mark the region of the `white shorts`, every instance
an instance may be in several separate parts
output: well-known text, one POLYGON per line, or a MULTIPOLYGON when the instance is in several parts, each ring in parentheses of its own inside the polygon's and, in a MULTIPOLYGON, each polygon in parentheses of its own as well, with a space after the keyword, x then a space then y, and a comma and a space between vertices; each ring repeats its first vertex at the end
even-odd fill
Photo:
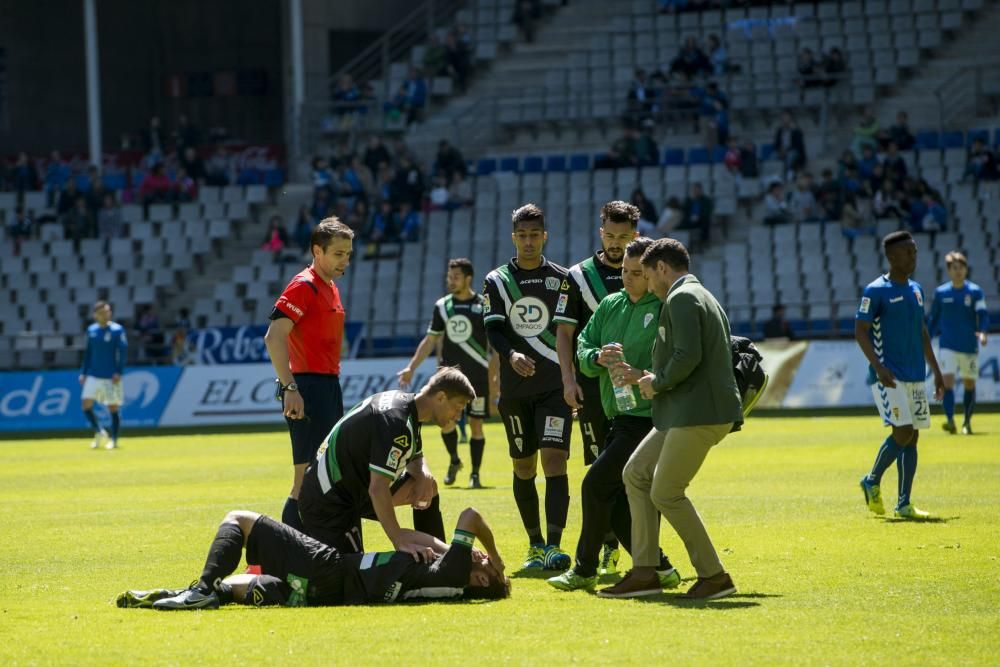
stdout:
POLYGON ((979 371, 978 366, 978 355, 975 353, 964 353, 945 348, 940 348, 938 358, 939 364, 942 374, 947 375, 955 375, 965 380, 977 380, 979 371))
POLYGON ((123 403, 123 382, 113 383, 111 379, 98 378, 93 376, 86 376, 82 389, 81 398, 87 400, 93 400, 101 404, 119 406, 123 403))
POLYGON ((921 382, 901 382, 897 380, 893 388, 887 387, 877 382, 871 386, 873 398, 885 424, 895 426, 911 426, 916 429, 924 429, 930 427, 929 406, 925 384, 921 382))

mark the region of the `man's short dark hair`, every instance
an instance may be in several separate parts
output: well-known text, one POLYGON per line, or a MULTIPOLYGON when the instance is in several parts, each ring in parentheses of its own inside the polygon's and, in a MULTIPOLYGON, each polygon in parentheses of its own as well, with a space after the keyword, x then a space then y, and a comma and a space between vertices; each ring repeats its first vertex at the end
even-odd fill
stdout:
POLYGON ((891 247, 897 244, 909 241, 915 241, 912 235, 909 231, 903 230, 899 230, 890 233, 883 238, 882 243, 883 251, 888 252, 891 247))
POLYGON ((602 226, 608 223, 628 223, 634 228, 636 227, 641 215, 639 209, 635 205, 619 200, 616 200, 605 203, 600 210, 600 218, 602 226))
POLYGON ((952 264, 957 263, 961 264, 964 266, 968 267, 968 262, 966 257, 961 251, 951 251, 945 255, 946 268, 951 268, 952 264))
POLYGON ((505 599, 511 597, 511 581, 509 577, 505 576, 501 576, 490 573, 488 577, 490 581, 489 585, 484 587, 478 586, 468 586, 464 588, 463 599, 479 599, 492 600, 505 599))
POLYGON ((627 244, 625 248, 625 256, 629 258, 638 258, 641 260, 646 250, 654 243, 653 239, 646 237, 637 237, 627 244))
POLYGON ((476 399, 476 393, 469 379, 463 374, 459 368, 451 366, 446 366, 438 369, 428 381, 426 387, 430 394, 434 394, 442 390, 448 398, 462 397, 469 401, 476 399))
POLYGON ((655 267, 659 261, 663 261, 674 270, 687 271, 690 265, 690 256, 685 246, 680 241, 670 238, 662 238, 655 241, 647 248, 642 257, 642 265, 648 267, 655 267))
POLYGON ((516 230, 517 226, 522 223, 531 222, 538 222, 544 230, 545 226, 545 219, 543 209, 532 203, 528 203, 513 211, 512 216, 512 228, 516 230))
POLYGON ((458 269, 465 275, 471 278, 474 274, 473 263, 467 258, 454 258, 449 260, 448 265, 448 269, 458 269))
POLYGON ((321 221, 313 230, 310 237, 310 247, 319 245, 324 253, 326 249, 335 238, 341 238, 353 240, 354 236, 354 232, 350 227, 343 223, 336 216, 332 216, 321 221))

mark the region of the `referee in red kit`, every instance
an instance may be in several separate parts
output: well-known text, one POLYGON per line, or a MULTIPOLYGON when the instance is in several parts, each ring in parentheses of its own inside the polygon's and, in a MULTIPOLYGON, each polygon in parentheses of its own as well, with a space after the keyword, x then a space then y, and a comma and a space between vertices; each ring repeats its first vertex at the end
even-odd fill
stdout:
POLYGON ((343 414, 342 394, 339 381, 340 357, 344 329, 345 313, 335 281, 344 273, 352 255, 353 231, 333 216, 320 222, 312 231, 310 242, 313 263, 294 277, 285 288, 272 310, 265 342, 279 385, 278 391, 289 430, 293 453, 294 475, 293 486, 282 512, 282 522, 302 531, 297 500, 306 468, 315 458, 320 445, 343 414))

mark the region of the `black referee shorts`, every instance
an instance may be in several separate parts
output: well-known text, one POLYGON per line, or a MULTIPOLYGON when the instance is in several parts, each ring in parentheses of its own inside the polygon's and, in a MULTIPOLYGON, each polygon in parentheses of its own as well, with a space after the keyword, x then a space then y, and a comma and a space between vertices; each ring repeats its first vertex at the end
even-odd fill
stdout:
POLYGON ((304 403, 305 419, 291 419, 286 416, 293 452, 293 464, 311 463, 315 458, 318 450, 336 423, 344 414, 341 386, 337 375, 301 373, 293 375, 304 403))

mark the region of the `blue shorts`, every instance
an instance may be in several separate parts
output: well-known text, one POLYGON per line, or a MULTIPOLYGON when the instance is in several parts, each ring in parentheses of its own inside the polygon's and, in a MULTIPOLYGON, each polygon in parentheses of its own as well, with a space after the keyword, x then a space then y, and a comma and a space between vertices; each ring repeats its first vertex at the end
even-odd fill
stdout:
POLYGON ((342 394, 338 375, 311 374, 304 373, 293 375, 304 404, 305 418, 295 420, 286 417, 292 446, 294 465, 314 462, 318 450, 344 412, 342 394))

